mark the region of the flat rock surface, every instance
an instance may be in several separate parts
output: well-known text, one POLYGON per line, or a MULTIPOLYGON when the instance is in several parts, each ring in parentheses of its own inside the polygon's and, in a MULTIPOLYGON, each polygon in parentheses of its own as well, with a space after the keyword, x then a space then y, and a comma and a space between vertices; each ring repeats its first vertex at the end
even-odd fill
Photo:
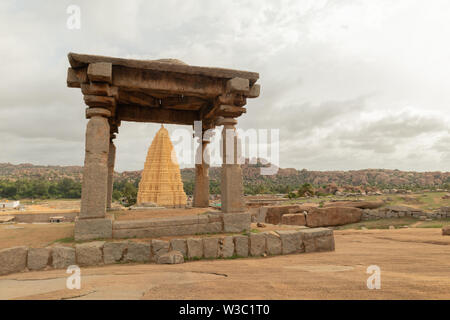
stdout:
POLYGON ((204 260, 169 266, 152 264, 140 265, 114 265, 99 267, 82 268, 82 288, 78 290, 68 290, 65 286, 67 275, 64 270, 43 271, 14 274, 0 277, 0 299, 59 299, 63 298, 84 299, 450 299, 450 244, 450 237, 443 237, 441 228, 425 229, 410 228, 393 230, 335 230, 336 251, 329 252, 258 258, 222 260, 204 260), (366 268, 375 263, 381 268, 381 290, 368 290, 366 286, 367 275, 366 268))

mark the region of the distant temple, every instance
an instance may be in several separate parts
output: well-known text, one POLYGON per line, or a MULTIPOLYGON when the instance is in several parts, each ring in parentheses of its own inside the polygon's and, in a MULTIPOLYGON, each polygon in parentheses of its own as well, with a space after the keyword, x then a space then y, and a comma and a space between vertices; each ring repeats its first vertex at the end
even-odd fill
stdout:
POLYGON ((179 166, 177 162, 173 146, 168 133, 167 129, 162 126, 155 136, 149 149, 139 185, 137 201, 137 205, 144 205, 153 203, 159 206, 172 207, 182 207, 186 205, 186 195, 183 188, 179 166))

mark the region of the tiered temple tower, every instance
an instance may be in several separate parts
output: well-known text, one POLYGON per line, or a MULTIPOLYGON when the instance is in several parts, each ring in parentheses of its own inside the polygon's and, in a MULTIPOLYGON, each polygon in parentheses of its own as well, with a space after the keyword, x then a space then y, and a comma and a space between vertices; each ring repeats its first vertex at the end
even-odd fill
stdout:
POLYGON ((179 166, 177 162, 175 153, 167 129, 162 126, 156 134, 148 151, 144 168, 139 186, 137 201, 138 206, 148 203, 155 203, 160 206, 171 207, 182 207, 186 205, 186 195, 183 188, 179 166))

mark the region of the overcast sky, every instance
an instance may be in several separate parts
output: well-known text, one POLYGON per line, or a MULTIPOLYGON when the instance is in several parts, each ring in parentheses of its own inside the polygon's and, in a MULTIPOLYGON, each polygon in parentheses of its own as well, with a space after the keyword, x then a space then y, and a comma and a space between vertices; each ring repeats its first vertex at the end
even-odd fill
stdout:
MULTIPOLYGON (((85 107, 80 90, 66 87, 67 53, 74 52, 143 59, 176 58, 193 65, 222 67, 260 72, 261 97, 248 100, 247 111, 238 121, 241 129, 280 129, 280 166, 312 170, 341 170, 377 168, 424 171, 450 171, 450 2, 446 0, 370 0, 226 1, 192 0, 174 1, 4 1, 0 4, 0 162, 58 165, 82 165, 84 158, 85 107), (69 15, 65 12, 71 3, 81 8, 81 30, 70 30, 65 26, 69 15)), ((117 140, 116 170, 142 170, 148 148, 159 124, 122 123, 117 140)))

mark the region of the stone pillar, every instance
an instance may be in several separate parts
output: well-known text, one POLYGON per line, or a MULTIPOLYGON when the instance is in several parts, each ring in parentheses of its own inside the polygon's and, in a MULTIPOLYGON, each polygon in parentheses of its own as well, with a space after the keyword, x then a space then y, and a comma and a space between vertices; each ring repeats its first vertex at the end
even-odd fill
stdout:
POLYGON ((86 134, 85 160, 84 164, 82 189, 81 206, 80 212, 75 224, 75 240, 85 240, 99 238, 110 238, 112 235, 112 223, 110 219, 105 219, 108 187, 108 158, 110 143, 110 128, 107 117, 112 116, 109 110, 101 108, 88 108, 86 111, 86 116, 89 120, 87 125, 86 134))
POLYGON ((196 163, 195 168, 195 181, 194 192, 193 207, 209 207, 209 151, 207 147, 209 142, 209 141, 202 139, 201 143, 198 148, 197 153, 196 159, 201 159, 201 164, 196 163))
POLYGON ((223 158, 221 180, 221 210, 225 213, 245 212, 245 206, 243 196, 243 189, 242 170, 238 160, 240 156, 240 152, 239 148, 240 146, 235 127, 237 121, 232 118, 226 118, 221 121, 224 126, 222 132, 223 150, 222 156, 223 158))
POLYGON ((114 144, 113 139, 116 138, 112 134, 110 141, 109 147, 108 162, 108 179, 107 186, 108 184, 107 195, 107 201, 106 208, 111 210, 112 202, 113 185, 114 179, 114 172, 115 160, 116 148, 114 144))

